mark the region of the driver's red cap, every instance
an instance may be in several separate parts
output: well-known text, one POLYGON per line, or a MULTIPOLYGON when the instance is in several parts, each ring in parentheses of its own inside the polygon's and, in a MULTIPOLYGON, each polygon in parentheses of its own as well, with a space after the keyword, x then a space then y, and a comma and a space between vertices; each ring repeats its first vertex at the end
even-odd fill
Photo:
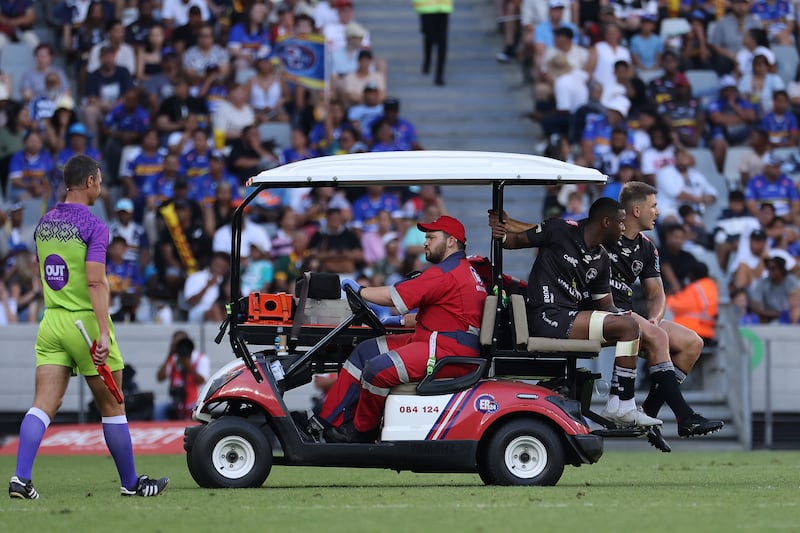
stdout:
POLYGON ((452 236, 462 243, 466 244, 465 230, 463 224, 455 218, 444 215, 427 224, 420 223, 416 226, 423 232, 434 231, 442 231, 452 236))

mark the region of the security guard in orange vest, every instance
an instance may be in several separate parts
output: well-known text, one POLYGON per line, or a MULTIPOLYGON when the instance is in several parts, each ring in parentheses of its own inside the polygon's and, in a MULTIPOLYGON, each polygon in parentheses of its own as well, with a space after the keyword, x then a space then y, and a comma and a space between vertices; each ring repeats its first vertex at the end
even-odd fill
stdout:
POLYGON ((696 262, 689 274, 690 283, 683 289, 675 294, 667 296, 666 305, 674 316, 673 321, 694 331, 703 339, 712 339, 715 334, 715 328, 718 311, 718 289, 715 281, 709 277, 708 268, 704 263, 696 262))
POLYGON ((432 50, 435 44, 437 50, 437 58, 434 84, 441 86, 445 85, 444 72, 447 50, 449 16, 453 9, 453 0, 412 0, 415 10, 420 16, 420 30, 424 37, 423 44, 424 61, 422 67, 422 73, 427 75, 430 71, 432 50))

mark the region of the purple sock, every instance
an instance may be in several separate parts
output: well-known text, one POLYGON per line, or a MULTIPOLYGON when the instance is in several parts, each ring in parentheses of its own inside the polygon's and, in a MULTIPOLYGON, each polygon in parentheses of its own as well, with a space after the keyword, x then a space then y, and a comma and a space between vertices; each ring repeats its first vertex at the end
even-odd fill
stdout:
POLYGON ((32 407, 26 414, 21 424, 17 458, 17 462, 15 476, 29 480, 32 478, 32 468, 42 439, 46 430, 50 423, 50 419, 48 415, 38 408, 32 407))
POLYGON ((119 416, 107 417, 102 417, 102 423, 105 440, 108 448, 115 462, 120 477, 121 485, 126 488, 133 488, 136 486, 138 477, 135 468, 132 444, 127 419, 125 415, 119 416))

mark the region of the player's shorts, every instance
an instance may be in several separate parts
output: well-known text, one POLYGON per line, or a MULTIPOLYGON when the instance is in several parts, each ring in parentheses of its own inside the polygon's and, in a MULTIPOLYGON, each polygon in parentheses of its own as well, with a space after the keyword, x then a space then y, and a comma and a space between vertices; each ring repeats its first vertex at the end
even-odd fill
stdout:
MULTIPOLYGON (((46 309, 40 325, 35 346, 37 367, 41 365, 55 365, 71 367, 73 375, 93 376, 98 374, 87 345, 81 334, 74 324, 76 320, 81 319, 90 338, 95 339, 99 338, 99 330, 94 311, 68 311, 61 309, 46 309)), ((106 363, 111 371, 116 371, 124 368, 124 363, 115 337, 114 326, 109 318, 110 328, 110 346, 109 353, 106 363)))
POLYGON ((578 312, 575 310, 568 310, 547 306, 535 309, 527 308, 528 320, 528 329, 532 336, 564 339, 569 338, 572 327, 578 312))

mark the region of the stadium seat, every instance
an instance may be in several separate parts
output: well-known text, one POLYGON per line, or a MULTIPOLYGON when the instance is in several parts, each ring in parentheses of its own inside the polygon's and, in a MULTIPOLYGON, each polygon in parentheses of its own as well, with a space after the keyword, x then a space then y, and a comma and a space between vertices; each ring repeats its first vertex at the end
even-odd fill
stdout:
POLYGON ((98 199, 98 201, 93 205, 89 207, 90 212, 102 220, 108 222, 109 220, 106 210, 105 206, 102 200, 98 199))
POLYGON ((290 146, 291 126, 287 123, 264 123, 258 126, 261 141, 266 142, 272 140, 280 148, 287 148, 290 146))
POLYGON ((797 74, 798 64, 800 60, 797 49, 794 45, 780 45, 772 47, 772 50, 776 56, 777 68, 777 72, 784 82, 788 85, 791 81, 795 81, 797 74))
POLYGON ((0 51, 0 70, 9 75, 13 84, 12 98, 18 101, 21 97, 20 88, 20 82, 24 73, 33 67, 33 50, 27 43, 7 43, 0 51))
POLYGON ((725 177, 718 172, 713 156, 710 150, 706 148, 698 148, 689 150, 695 159, 695 168, 705 176, 709 182, 717 191, 717 201, 706 208, 703 219, 707 227, 713 228, 718 217, 722 210, 727 207, 728 183, 725 177))
POLYGON ((705 99, 711 99, 716 98, 719 92, 719 78, 716 72, 712 70, 687 70, 685 74, 692 88, 692 96, 696 98, 705 99))
POLYGON ((23 227, 32 227, 37 225, 39 220, 45 211, 45 200, 40 198, 38 199, 29 199, 21 200, 20 202, 23 206, 24 210, 23 217, 23 227))
POLYGON ((733 146, 727 148, 724 163, 723 174, 727 180, 730 189, 737 189, 741 188, 741 174, 738 167, 742 157, 746 153, 751 149, 746 146, 733 146))
POLYGON ((800 152, 797 147, 781 147, 773 149, 773 153, 780 158, 785 161, 794 156, 800 152))

